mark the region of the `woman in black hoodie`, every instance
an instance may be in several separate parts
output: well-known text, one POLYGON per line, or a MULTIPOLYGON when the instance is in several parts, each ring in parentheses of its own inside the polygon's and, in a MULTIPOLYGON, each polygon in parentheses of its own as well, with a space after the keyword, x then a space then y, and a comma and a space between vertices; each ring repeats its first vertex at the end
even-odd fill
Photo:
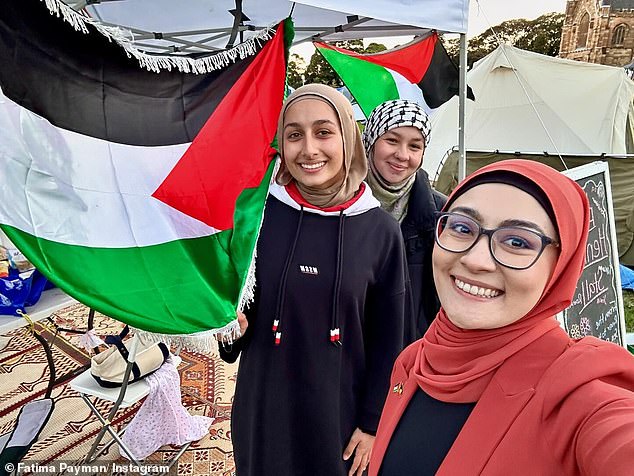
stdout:
POLYGON ((422 336, 438 311, 439 305, 432 274, 431 255, 434 242, 435 213, 443 207, 447 197, 432 189, 426 172, 421 169, 425 148, 429 140, 431 131, 429 118, 421 106, 413 101, 400 99, 384 102, 375 108, 368 119, 363 134, 363 139, 369 163, 367 181, 373 193, 383 208, 399 222, 405 243, 411 288, 407 301, 405 323, 413 324, 405 329, 405 344, 412 342, 422 336))
POLYGON ((257 247, 255 301, 241 321, 244 335, 230 346, 221 343, 220 352, 223 359, 233 362, 241 352, 232 417, 232 437, 238 476, 256 475, 329 476, 361 475, 367 466, 394 359, 402 348, 406 275, 403 245, 398 224, 383 211, 363 181, 367 171, 367 162, 350 103, 334 89, 323 85, 306 85, 292 93, 283 105, 278 128, 278 140, 281 160, 275 183, 271 185, 257 247))

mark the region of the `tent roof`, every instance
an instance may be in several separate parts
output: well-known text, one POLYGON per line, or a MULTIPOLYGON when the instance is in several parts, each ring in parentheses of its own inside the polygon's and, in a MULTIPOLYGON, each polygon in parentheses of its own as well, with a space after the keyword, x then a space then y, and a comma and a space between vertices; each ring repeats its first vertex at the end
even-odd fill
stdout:
MULTIPOLYGON (((152 52, 175 53, 209 52, 237 44, 252 37, 259 31, 287 17, 291 12, 295 23, 295 44, 313 39, 332 41, 370 37, 417 35, 427 32, 428 28, 417 26, 405 26, 401 24, 355 15, 353 11, 333 11, 283 0, 187 0, 187 6, 173 0, 103 0, 99 1, 81 0, 66 0, 74 9, 83 10, 92 17, 107 24, 125 27, 132 32, 139 48, 152 52), (236 22, 238 7, 243 13, 236 22)), ((440 0, 418 0, 418 3, 436 3, 440 0)), ((343 1, 343 5, 353 3, 343 1)))
MULTIPOLYGON (((470 150, 496 150, 562 154, 623 154, 631 152, 633 109, 634 84, 621 68, 554 58, 526 51, 507 45, 501 45, 495 51, 476 63, 466 77, 475 94, 477 101, 466 101, 466 147, 470 150), (628 124, 628 115, 632 116, 632 122, 628 124)), ((458 99, 453 98, 439 108, 432 120, 432 132, 430 144, 425 154, 424 167, 433 176, 447 151, 458 144, 458 99)))

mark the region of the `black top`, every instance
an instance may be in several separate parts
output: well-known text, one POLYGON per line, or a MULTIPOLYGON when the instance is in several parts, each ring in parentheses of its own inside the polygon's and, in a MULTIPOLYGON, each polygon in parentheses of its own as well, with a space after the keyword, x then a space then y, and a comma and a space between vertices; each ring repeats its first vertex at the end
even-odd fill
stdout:
POLYGON ((435 474, 461 430, 474 407, 476 403, 449 403, 438 401, 419 389, 413 396, 392 436, 384 457, 380 471, 378 476, 431 476, 435 474))
POLYGON ((431 188, 427 173, 421 169, 417 173, 415 182, 411 192, 407 213, 401 224, 401 231, 405 242, 406 256, 409 273, 411 292, 411 298, 407 300, 406 317, 405 323, 415 322, 416 329, 406 329, 405 341, 406 345, 421 337, 436 315, 440 306, 437 296, 433 278, 431 259, 434 242, 435 212, 440 210, 446 202, 446 197, 431 188))
POLYGON ((397 222, 378 207, 350 216, 322 216, 306 210, 301 212, 270 195, 267 202, 257 248, 255 301, 246 313, 249 323, 246 335, 233 344, 232 351, 220 350, 224 360, 234 360, 241 351, 232 415, 232 438, 238 475, 345 476, 352 460, 343 462, 342 453, 356 427, 371 433, 375 432, 389 385, 389 378, 395 358, 402 349, 405 282, 406 275, 402 240, 397 222), (333 299, 335 295, 341 341, 341 345, 330 342, 329 333, 333 319, 333 299), (280 343, 276 346, 272 326, 279 312, 280 343))

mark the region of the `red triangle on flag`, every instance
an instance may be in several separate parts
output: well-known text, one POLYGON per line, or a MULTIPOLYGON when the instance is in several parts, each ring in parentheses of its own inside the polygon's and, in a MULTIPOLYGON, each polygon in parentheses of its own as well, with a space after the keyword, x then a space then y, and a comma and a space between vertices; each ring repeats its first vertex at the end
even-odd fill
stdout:
POLYGON ((233 217, 237 198, 245 188, 258 187, 276 151, 270 145, 276 133, 277 120, 282 106, 286 71, 283 27, 281 23, 273 40, 269 41, 220 102, 182 157, 157 189, 152 196, 183 213, 219 230, 225 230, 233 227, 233 217))

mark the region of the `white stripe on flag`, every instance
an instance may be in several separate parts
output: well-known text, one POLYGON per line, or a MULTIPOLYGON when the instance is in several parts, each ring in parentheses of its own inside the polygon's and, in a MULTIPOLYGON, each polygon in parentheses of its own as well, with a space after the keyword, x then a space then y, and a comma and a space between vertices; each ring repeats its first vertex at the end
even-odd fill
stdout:
POLYGON ((422 91, 417 84, 412 83, 399 73, 388 68, 386 69, 392 76, 398 90, 400 99, 405 99, 413 101, 421 105, 429 115, 435 110, 429 107, 426 102, 422 93, 422 91))
POLYGON ((174 209, 150 196, 182 156, 189 144, 154 147, 142 147, 117 144, 56 128, 44 119, 14 103, 0 93, 0 175, 3 181, 0 190, 0 221, 36 236, 62 243, 98 247, 124 247, 153 245, 180 239, 207 236, 218 231, 213 228, 174 209))

